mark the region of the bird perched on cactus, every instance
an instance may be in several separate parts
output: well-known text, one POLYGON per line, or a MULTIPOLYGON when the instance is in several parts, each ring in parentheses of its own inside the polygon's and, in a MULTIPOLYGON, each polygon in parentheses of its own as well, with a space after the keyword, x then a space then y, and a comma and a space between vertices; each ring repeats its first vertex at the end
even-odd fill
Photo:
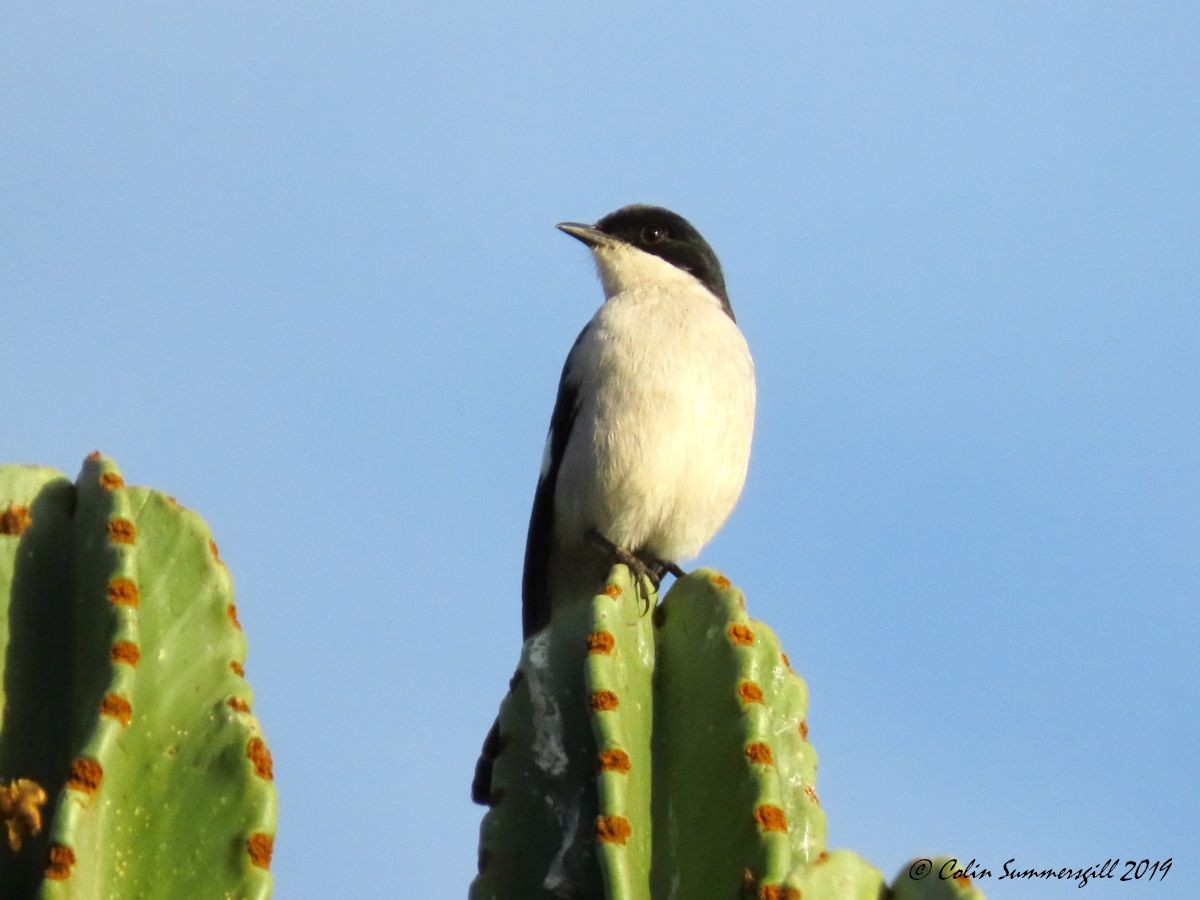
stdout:
MULTIPOLYGON (((522 592, 523 636, 527 638, 545 627, 554 611, 552 598, 588 598, 600 589, 614 561, 631 567, 643 592, 647 578, 655 589, 664 573, 682 574, 677 562, 694 557, 724 523, 741 493, 748 465, 755 411, 754 365, 745 340, 736 324, 719 261, 701 234, 682 216, 657 206, 631 205, 611 213, 592 226, 565 222, 557 227, 591 248, 606 299, 572 345, 561 375, 534 500, 526 546, 522 592)), ((499 734, 493 725, 478 765, 471 795, 478 802, 487 803, 499 734)))

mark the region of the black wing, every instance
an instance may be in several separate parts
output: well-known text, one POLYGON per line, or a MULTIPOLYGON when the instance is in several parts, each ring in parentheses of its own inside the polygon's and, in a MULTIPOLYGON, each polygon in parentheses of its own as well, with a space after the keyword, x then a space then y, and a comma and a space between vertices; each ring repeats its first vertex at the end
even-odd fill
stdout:
POLYGON ((523 638, 527 638, 541 630, 549 621, 551 611, 548 578, 549 563, 554 531, 554 499, 559 470, 578 410, 579 372, 572 373, 572 358, 588 328, 584 328, 577 338, 563 368, 549 430, 549 459, 546 471, 539 479, 535 493, 527 538, 522 585, 522 610, 523 638))

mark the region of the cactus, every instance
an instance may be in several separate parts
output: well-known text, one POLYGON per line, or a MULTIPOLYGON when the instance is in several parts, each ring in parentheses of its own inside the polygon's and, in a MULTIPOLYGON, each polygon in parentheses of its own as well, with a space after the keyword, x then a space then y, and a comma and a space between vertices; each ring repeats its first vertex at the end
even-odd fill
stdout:
POLYGON ((48 468, 0 466, 0 639, 3 643, 0 736, 0 812, 7 829, 7 846, 0 846, 0 879, 6 898, 267 897, 271 891, 269 864, 274 839, 276 803, 270 754, 250 709, 251 692, 244 678, 245 641, 237 621, 230 578, 204 521, 160 492, 128 487, 113 462, 95 453, 86 460, 76 484, 48 468))
MULTIPOLYGON (((558 604, 551 625, 525 642, 519 667, 500 710, 501 751, 494 764, 492 801, 481 827, 479 872, 471 887, 471 900, 547 897, 608 897, 623 900, 733 898, 876 898, 889 892, 882 874, 852 852, 826 850, 826 820, 815 790, 816 754, 806 736, 807 691, 770 628, 747 617, 741 593, 716 571, 698 570, 677 581, 653 616, 643 616, 628 569, 615 566, 601 595, 558 604)), ((968 881, 914 880, 905 869, 892 883, 895 897, 979 897, 968 881)))

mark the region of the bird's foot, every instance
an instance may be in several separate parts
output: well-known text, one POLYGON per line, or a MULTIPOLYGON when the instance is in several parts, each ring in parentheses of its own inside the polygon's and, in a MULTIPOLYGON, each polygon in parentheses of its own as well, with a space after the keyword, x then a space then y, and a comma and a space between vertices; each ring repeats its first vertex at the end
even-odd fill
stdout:
POLYGON ((660 561, 659 564, 662 568, 662 572, 669 572, 673 577, 677 579, 685 577, 686 573, 676 563, 667 561, 660 561))
POLYGON ((685 574, 675 563, 662 561, 655 558, 644 559, 633 552, 617 545, 608 539, 594 528, 590 533, 590 538, 618 562, 626 566, 634 577, 639 599, 644 603, 643 615, 648 611, 651 603, 651 593, 657 592, 664 574, 669 573, 678 578, 685 574), (651 585, 651 589, 646 588, 647 581, 651 585))

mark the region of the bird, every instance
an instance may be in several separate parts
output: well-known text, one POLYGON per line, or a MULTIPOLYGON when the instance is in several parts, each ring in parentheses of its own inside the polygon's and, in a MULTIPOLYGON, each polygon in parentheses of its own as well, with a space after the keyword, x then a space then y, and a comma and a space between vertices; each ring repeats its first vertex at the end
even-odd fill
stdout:
MULTIPOLYGON (((547 436, 528 529, 522 584, 522 629, 526 640, 547 627, 556 603, 595 596, 615 562, 628 565, 642 591, 647 580, 656 589, 664 574, 683 575, 678 562, 695 557, 726 521, 741 494, 748 468, 754 426, 756 394, 754 362, 735 318, 717 256, 695 227, 679 214, 658 206, 634 204, 616 210, 590 225, 567 221, 556 226, 591 249, 605 300, 576 338, 563 366, 547 436)), ((475 803, 490 803, 492 767, 501 743, 497 722, 486 738, 471 790, 475 803)))

